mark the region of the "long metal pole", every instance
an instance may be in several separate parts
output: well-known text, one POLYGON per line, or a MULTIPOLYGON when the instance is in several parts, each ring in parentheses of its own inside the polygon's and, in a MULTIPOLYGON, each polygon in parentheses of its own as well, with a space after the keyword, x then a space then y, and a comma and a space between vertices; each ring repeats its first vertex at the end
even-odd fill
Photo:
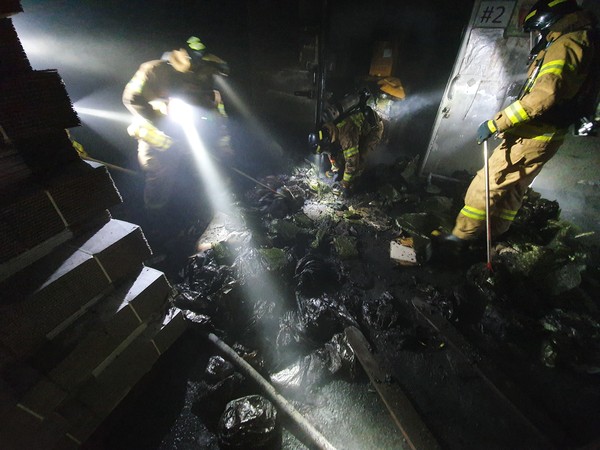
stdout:
POLYGON ((143 175, 139 172, 132 170, 113 164, 94 158, 87 156, 81 156, 82 159, 90 161, 99 163, 106 166, 107 168, 122 172, 137 178, 143 178, 143 175))
POLYGON ((487 267, 490 271, 492 269, 491 262, 491 232, 490 209, 490 192, 489 173, 488 150, 488 143, 486 139, 483 143, 483 147, 485 187, 485 205, 486 227, 486 241, 487 263, 487 267))
POLYGON ((321 11, 321 17, 320 30, 317 39, 317 52, 318 63, 316 103, 315 125, 317 129, 321 124, 325 99, 326 82, 327 72, 327 59, 326 54, 327 42, 327 38, 329 30, 329 4, 328 0, 322 0, 321 11))

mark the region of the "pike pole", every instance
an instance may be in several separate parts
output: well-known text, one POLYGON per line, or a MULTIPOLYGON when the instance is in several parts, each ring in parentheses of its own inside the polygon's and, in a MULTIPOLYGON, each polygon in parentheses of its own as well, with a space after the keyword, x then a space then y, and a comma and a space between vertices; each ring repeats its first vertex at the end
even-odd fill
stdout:
POLYGON ((486 228, 486 242, 487 264, 487 268, 490 272, 492 270, 491 259, 491 232, 490 209, 490 190, 489 173, 488 150, 488 143, 486 139, 483 143, 484 170, 485 184, 485 206, 486 228))

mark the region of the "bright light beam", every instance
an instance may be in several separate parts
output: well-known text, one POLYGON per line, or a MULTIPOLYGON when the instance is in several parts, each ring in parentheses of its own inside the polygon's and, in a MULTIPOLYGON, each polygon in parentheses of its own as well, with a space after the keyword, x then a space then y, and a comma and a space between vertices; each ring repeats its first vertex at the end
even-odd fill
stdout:
MULTIPOLYGON (((231 194, 222 180, 224 179, 211 159, 203 143, 195 126, 194 122, 197 115, 192 107, 181 100, 171 99, 169 103, 169 116, 181 125, 196 161, 197 167, 202 177, 209 198, 215 209, 228 216, 234 229, 245 229, 240 212, 231 200, 231 194)), ((266 298, 284 298, 271 275, 266 269, 255 276, 260 277, 261 283, 247 283, 245 286, 249 301, 256 303, 266 298)), ((251 249, 257 249, 251 237, 246 245, 251 249)))
POLYGON ((197 168, 205 185, 208 197, 215 208, 227 215, 236 222, 236 226, 241 224, 239 220, 240 215, 234 208, 230 198, 229 191, 223 181, 223 177, 214 163, 211 159, 199 135, 194 122, 197 115, 193 108, 188 104, 178 99, 171 99, 169 102, 169 116, 181 126, 185 134, 195 160, 197 168))
POLYGON ((131 114, 123 113, 119 113, 98 109, 81 107, 76 105, 75 103, 74 108, 77 113, 83 116, 89 116, 93 117, 100 118, 121 123, 128 125, 132 122, 132 118, 131 114))
POLYGON ((260 138, 266 143, 279 155, 283 155, 283 148, 275 139, 273 135, 267 131, 263 125, 256 119, 255 114, 252 114, 250 110, 246 104, 236 92, 232 88, 228 82, 222 77, 215 77, 218 86, 232 102, 245 119, 251 126, 252 129, 257 131, 260 138))

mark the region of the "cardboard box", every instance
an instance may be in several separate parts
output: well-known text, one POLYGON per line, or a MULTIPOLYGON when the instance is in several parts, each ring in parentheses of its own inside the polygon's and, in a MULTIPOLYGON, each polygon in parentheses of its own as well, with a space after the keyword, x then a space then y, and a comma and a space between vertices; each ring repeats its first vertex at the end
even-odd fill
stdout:
POLYGON ((391 41, 377 41, 374 45, 369 74, 370 76, 379 77, 385 77, 392 76, 395 66, 395 62, 397 54, 396 46, 391 41))
POLYGON ((59 440, 51 450, 77 450, 80 448, 84 441, 78 440, 76 436, 72 435, 71 433, 67 433, 59 440))
POLYGON ((96 414, 104 419, 118 405, 134 386, 152 367, 159 357, 158 352, 149 338, 142 334, 121 352, 106 360, 106 365, 99 366, 97 372, 84 383, 77 393, 77 397, 96 414))
POLYGON ((0 99, 0 121, 5 132, 11 141, 17 141, 22 138, 51 129, 65 129, 81 125, 79 119, 71 103, 63 81, 57 71, 53 70, 25 71, 17 77, 12 77, 0 80, 0 92, 4 92, 0 99))
POLYGON ((123 343, 123 340, 117 337, 108 335, 105 331, 95 331, 88 334, 70 354, 53 369, 49 372, 48 376, 56 383, 64 389, 73 392, 91 375, 93 371, 123 343))
POLYGON ((127 307, 132 308, 141 319, 143 321, 147 320, 152 314, 163 313, 171 290, 171 287, 164 273, 149 267, 144 267, 134 282, 129 289, 119 310, 127 307))
POLYGON ((0 209, 1 222, 0 227, 0 264, 9 260, 62 232, 66 226, 46 192, 42 188, 30 189, 26 192, 22 192, 20 196, 3 199, 0 209))
POLYGON ((56 450, 62 450, 66 448, 77 448, 87 440, 101 424, 105 418, 97 415, 87 406, 77 398, 70 398, 58 407, 55 413, 69 424, 68 430, 61 442, 63 447, 57 445, 56 450))
POLYGON ((30 356, 46 339, 46 335, 80 310, 82 306, 96 298, 110 286, 110 281, 93 255, 74 249, 63 247, 11 277, 0 285, 0 289, 5 296, 0 307, 0 341, 18 357, 30 356))
POLYGON ((0 423, 2 423, 4 416, 12 412, 13 407, 18 403, 18 397, 14 391, 7 383, 0 379, 0 423))
POLYGON ((418 266, 423 264, 430 259, 432 250, 430 240, 427 238, 417 235, 413 236, 406 236, 400 237, 390 242, 390 256, 393 261, 401 265, 408 266, 418 266))
POLYGON ((51 415, 58 405, 59 405, 68 397, 68 393, 54 382, 43 376, 38 383, 34 386, 19 400, 18 405, 22 406, 29 410, 33 411, 45 418, 51 415))
POLYGON ((146 323, 144 328, 140 328, 137 337, 120 352, 116 352, 94 371, 93 377, 86 381, 77 394, 78 398, 100 417, 105 417, 116 407, 139 380, 152 369, 161 354, 160 350, 166 350, 175 339, 184 331, 185 327, 182 314, 170 314, 157 321, 146 323))
POLYGON ((188 326, 188 322, 186 320, 182 311, 173 307, 165 317, 159 329, 153 339, 153 341, 158 351, 162 354, 167 351, 180 336, 184 333, 188 326))
MULTIPOLYGON (((0 61, 3 61, 0 65, 0 78, 16 74, 17 73, 31 71, 31 66, 19 39, 12 20, 0 20, 0 41, 3 45, 0 45, 0 61)), ((3 0, 0 3, 0 19, 5 18, 24 10, 21 6, 19 0, 3 0)))
POLYGON ((55 334, 85 312, 88 305, 98 300, 112 285, 130 276, 143 267, 143 261, 151 255, 151 251, 143 235, 139 226, 117 220, 112 220, 98 230, 82 237, 74 240, 0 284, 4 298, 0 299, 0 341, 18 356, 29 355, 45 342, 46 336, 55 334))
POLYGON ((59 418, 54 416, 48 417, 41 417, 38 414, 23 407, 15 406, 9 415, 4 418, 0 431, 0 442, 3 450, 46 450, 55 446, 64 436, 68 428, 68 424, 59 418))
POLYGON ((146 260, 152 255, 151 250, 139 226, 124 221, 113 219, 92 234, 73 240, 69 245, 77 248, 81 251, 94 256, 112 282, 115 282, 142 268, 142 262, 146 260))
POLYGON ((82 325, 72 327, 56 338, 56 346, 77 340, 77 345, 60 361, 56 361, 56 365, 50 372, 50 378, 69 391, 75 391, 81 383, 96 372, 101 372, 102 366, 110 365, 110 358, 120 358, 119 353, 125 351, 128 344, 143 332, 152 318, 162 316, 167 303, 170 287, 163 273, 151 268, 143 268, 136 278, 126 283, 113 293, 90 310, 80 321, 82 325), (86 334, 78 337, 82 333, 86 334))
POLYGON ((80 224, 102 213, 107 209, 122 202, 122 198, 106 166, 95 162, 78 160, 76 163, 70 164, 70 168, 66 168, 59 179, 52 180, 47 189, 54 202, 69 226, 80 224))

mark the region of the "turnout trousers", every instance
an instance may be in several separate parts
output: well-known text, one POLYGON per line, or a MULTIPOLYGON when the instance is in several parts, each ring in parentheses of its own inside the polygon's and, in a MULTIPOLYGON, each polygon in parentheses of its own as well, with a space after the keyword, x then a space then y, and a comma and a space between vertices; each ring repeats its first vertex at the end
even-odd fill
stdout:
POLYGON ((173 189, 177 178, 181 155, 181 151, 174 146, 165 151, 159 150, 151 146, 144 141, 138 140, 138 160, 141 168, 145 174, 144 197, 145 208, 151 210, 159 210, 167 205, 173 193, 173 189))
MULTIPOLYGON (((492 153, 489 160, 490 227, 492 236, 496 237, 507 231, 515 218, 528 188, 543 167, 556 153, 564 141, 564 135, 548 141, 519 137, 505 134, 504 139, 492 153)), ((469 240, 475 239, 485 233, 486 227, 486 208, 485 175, 483 167, 477 173, 466 192, 464 202, 464 206, 458 215, 452 234, 462 239, 469 240)))

